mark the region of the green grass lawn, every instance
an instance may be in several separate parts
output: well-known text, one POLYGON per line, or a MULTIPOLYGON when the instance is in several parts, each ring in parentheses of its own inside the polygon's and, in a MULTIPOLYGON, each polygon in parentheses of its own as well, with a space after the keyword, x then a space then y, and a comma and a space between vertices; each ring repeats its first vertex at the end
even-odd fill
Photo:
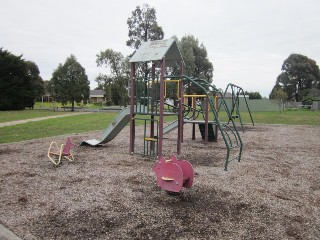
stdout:
MULTIPOLYGON (((50 119, 11 126, 4 127, 0 127, 0 143, 6 143, 53 136, 78 133, 105 129, 118 113, 116 112, 100 112, 88 114, 69 116, 60 118, 50 119)), ((298 110, 297 111, 275 112, 256 112, 252 113, 255 124, 277 124, 300 125, 316 125, 320 126, 320 111, 298 110)), ((0 111, 0 122, 12 121, 16 120, 40 117, 45 116, 50 116, 60 114, 71 113, 69 112, 57 112, 41 110, 25 110, 23 111, 0 111)), ((241 118, 243 123, 251 123, 248 112, 241 113, 241 118)), ((219 117, 222 121, 226 121, 226 114, 221 111, 219 117)), ((172 121, 176 118, 171 116, 172 117, 165 117, 165 121, 168 122, 172 121)), ((143 121, 137 121, 137 125, 143 124, 143 121)), ((149 118, 149 116, 140 116, 143 118, 149 118)), ((239 119, 237 119, 235 123, 239 123, 239 119)))
MULTIPOLYGON (((295 111, 286 111, 281 113, 277 112, 255 112, 251 115, 253 115, 253 119, 255 123, 268 124, 278 124, 299 125, 320 125, 320 111, 301 110, 297 110, 295 111)), ((246 122, 250 122, 249 113, 244 113, 246 114, 243 114, 245 121, 246 122)))
POLYGON ((55 112, 52 110, 22 110, 18 111, 0 111, 0 123, 5 122, 7 122, 19 120, 30 119, 34 118, 50 116, 61 115, 68 113, 71 113, 69 112, 65 112, 61 111, 59 112, 55 112))
POLYGON ((34 122, 3 127, 0 128, 0 143, 4 143, 20 141, 53 136, 92 131, 97 130, 101 130, 107 127, 109 123, 113 120, 117 113, 112 112, 104 113, 100 112, 98 113, 93 113, 81 115, 67 116, 62 118, 58 118, 50 119, 34 122))
MULTIPOLYGON (((300 125, 320 125, 320 111, 300 110, 294 110, 296 111, 274 112, 255 112, 251 113, 253 120, 255 124, 277 124, 300 125)), ((248 112, 240 112, 240 116, 243 123, 251 123, 250 116, 248 112)), ((225 112, 220 112, 219 117, 220 121, 224 122, 229 121, 225 112)), ((235 123, 240 122, 239 118, 235 119, 235 123)), ((210 114, 210 117, 213 117, 213 114, 210 114)))

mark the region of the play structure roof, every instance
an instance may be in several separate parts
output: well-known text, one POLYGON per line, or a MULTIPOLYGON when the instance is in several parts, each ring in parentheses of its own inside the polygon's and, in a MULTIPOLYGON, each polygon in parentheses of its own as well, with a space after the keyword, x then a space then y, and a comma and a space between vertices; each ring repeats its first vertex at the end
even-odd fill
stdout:
POLYGON ((151 61, 156 62, 161 61, 165 56, 166 66, 175 66, 177 65, 177 61, 183 61, 180 51, 176 42, 174 39, 168 39, 166 40, 160 40, 145 42, 143 42, 139 49, 135 52, 133 56, 131 57, 130 62, 144 62, 151 61))

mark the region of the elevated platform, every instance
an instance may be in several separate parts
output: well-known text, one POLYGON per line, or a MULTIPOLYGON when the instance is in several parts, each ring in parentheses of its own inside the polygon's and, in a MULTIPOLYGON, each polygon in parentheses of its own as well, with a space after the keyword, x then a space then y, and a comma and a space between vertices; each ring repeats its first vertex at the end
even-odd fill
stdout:
MULTIPOLYGON (((137 115, 142 115, 155 116, 159 116, 159 112, 151 113, 153 112, 144 112, 134 111, 134 114, 137 115)), ((164 112, 163 115, 166 116, 177 116, 178 114, 179 113, 171 112, 164 112)))
MULTIPOLYGON (((203 120, 189 120, 185 119, 184 122, 185 123, 190 123, 201 124, 205 124, 205 121, 203 120)), ((208 121, 208 124, 215 125, 218 123, 215 121, 208 121)))

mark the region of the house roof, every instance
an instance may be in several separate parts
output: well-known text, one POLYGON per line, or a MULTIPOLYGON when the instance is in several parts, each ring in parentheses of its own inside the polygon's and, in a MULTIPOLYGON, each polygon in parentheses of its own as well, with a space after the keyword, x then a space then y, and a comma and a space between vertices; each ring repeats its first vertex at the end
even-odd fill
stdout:
POLYGON ((232 98, 232 93, 228 92, 226 94, 225 92, 224 98, 229 99, 227 98, 232 98))
POLYGON ((149 61, 158 62, 165 58, 166 64, 166 66, 175 66, 177 65, 177 61, 183 61, 183 59, 177 44, 175 40, 173 39, 169 39, 165 40, 159 40, 153 41, 143 42, 140 47, 134 54, 129 61, 130 62, 145 62, 149 61))
POLYGON ((90 96, 104 96, 105 92, 104 90, 90 90, 90 96))

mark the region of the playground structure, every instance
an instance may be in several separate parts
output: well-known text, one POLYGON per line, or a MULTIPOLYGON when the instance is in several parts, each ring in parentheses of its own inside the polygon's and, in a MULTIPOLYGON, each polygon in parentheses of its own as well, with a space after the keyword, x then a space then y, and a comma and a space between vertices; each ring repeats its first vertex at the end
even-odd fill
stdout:
MULTIPOLYGON (((240 96, 243 96, 246 106, 248 112, 253 126, 254 126, 254 122, 251 113, 246 97, 245 93, 242 88, 234 84, 229 83, 226 88, 224 94, 224 99, 231 90, 231 107, 230 114, 232 119, 239 119, 239 120, 241 127, 243 133, 244 131, 243 124, 241 116, 239 109, 240 100, 240 96)), ((222 102, 220 102, 218 111, 221 107, 222 106, 222 102)), ((230 120, 229 118, 228 123, 230 123, 231 119, 230 120)))
POLYGON ((61 161, 62 158, 65 158, 69 160, 69 161, 73 161, 74 159, 74 157, 71 150, 76 145, 72 142, 71 138, 68 137, 66 143, 61 145, 59 149, 57 142, 51 142, 50 147, 49 145, 48 153, 47 155, 52 162, 57 166, 61 161))
POLYGON ((130 139, 129 150, 131 154, 135 154, 135 135, 136 121, 144 121, 144 155, 156 155, 158 160, 154 170, 157 176, 157 184, 163 189, 168 191, 179 192, 182 186, 191 187, 194 178, 188 175, 193 172, 192 164, 184 160, 178 160, 174 155, 167 161, 163 155, 163 148, 164 134, 177 128, 177 146, 176 154, 180 156, 184 133, 183 125, 188 123, 193 124, 192 133, 192 139, 195 140, 195 124, 199 124, 199 129, 202 130, 202 137, 205 142, 212 141, 217 141, 219 131, 224 141, 227 149, 225 164, 226 171, 230 160, 230 153, 231 149, 238 147, 239 151, 237 155, 234 159, 240 161, 243 145, 242 141, 226 103, 223 94, 216 88, 204 80, 183 76, 184 63, 177 44, 173 39, 169 39, 143 43, 130 60, 131 66, 130 89, 131 106, 130 107, 130 139), (221 103, 225 110, 229 120, 228 124, 220 123, 218 113, 217 98, 220 98, 221 103), (136 68, 141 64, 151 64, 151 77, 140 77, 136 68), (168 104, 165 100, 168 96, 169 89, 168 85, 172 85, 175 93, 170 95, 175 97, 176 104, 168 104), (178 68, 180 75, 176 76, 166 76, 167 67, 178 68), (176 120, 165 127, 164 122, 165 116, 176 116, 176 120), (197 100, 201 102, 199 107, 196 103, 197 100), (160 74, 156 76, 156 68, 160 74))
POLYGON ((121 130, 126 124, 130 123, 130 137, 129 150, 130 154, 140 154, 146 156, 157 157, 158 161, 154 168, 157 178, 157 184, 163 189, 170 192, 179 192, 182 187, 191 187, 193 182, 193 167, 187 160, 178 160, 176 156, 180 156, 184 137, 184 124, 192 124, 192 140, 195 140, 196 125, 198 124, 202 139, 205 143, 218 141, 218 135, 221 135, 226 147, 226 157, 223 169, 228 170, 228 163, 233 160, 240 161, 243 147, 242 141, 231 114, 235 108, 230 112, 222 92, 204 80, 190 77, 184 75, 184 63, 176 42, 172 39, 144 42, 130 59, 131 68, 130 85, 130 108, 124 108, 104 132, 100 141, 95 139, 83 141, 81 145, 88 144, 94 146, 111 141, 121 130), (176 151, 168 160, 163 155, 164 135, 177 129, 176 151), (141 121, 143 125, 143 145, 137 151, 136 140, 136 124, 141 121), (220 121, 218 112, 223 107, 227 115, 228 121, 224 123, 220 121), (142 75, 143 69, 151 69, 151 74, 142 75), (167 76, 164 73, 174 71, 180 74, 167 76), (237 149, 236 157, 231 157, 231 150, 237 149), (170 116, 171 123, 164 125, 164 120, 170 116))

